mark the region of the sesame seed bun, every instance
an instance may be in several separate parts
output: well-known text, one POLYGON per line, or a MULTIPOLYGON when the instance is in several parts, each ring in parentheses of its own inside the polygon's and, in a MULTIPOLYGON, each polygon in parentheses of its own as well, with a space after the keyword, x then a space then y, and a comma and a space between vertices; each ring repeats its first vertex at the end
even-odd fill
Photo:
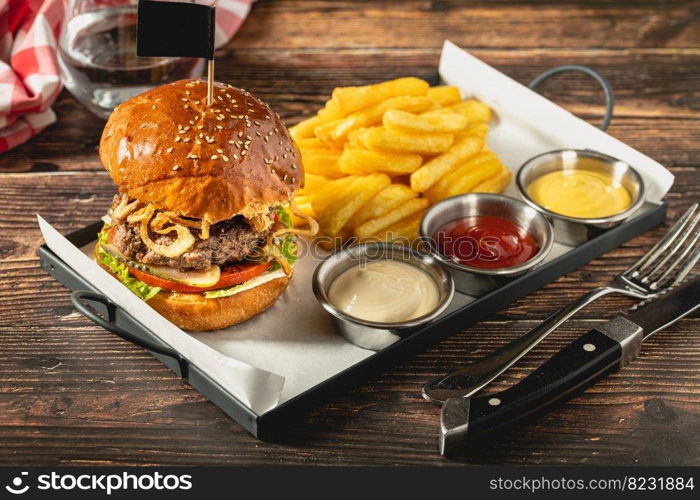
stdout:
POLYGON ((100 146, 100 159, 121 191, 146 204, 150 203, 161 209, 216 223, 240 214, 249 218, 287 201, 303 186, 304 175, 300 154, 281 119, 264 103, 245 91, 219 83, 215 83, 213 104, 208 107, 206 103, 207 84, 197 80, 181 80, 148 91, 124 102, 113 111, 103 131, 100 146))
MULTIPOLYGON (((206 331, 222 329, 245 321, 259 314, 269 308, 285 290, 289 282, 289 277, 280 277, 231 296, 219 298, 207 298, 201 293, 179 293, 162 290, 146 303, 167 319, 182 329, 194 331, 206 331)), ((100 264, 101 267, 114 276, 108 268, 100 264)), ((95 257, 99 248, 99 244, 95 249, 95 257)))

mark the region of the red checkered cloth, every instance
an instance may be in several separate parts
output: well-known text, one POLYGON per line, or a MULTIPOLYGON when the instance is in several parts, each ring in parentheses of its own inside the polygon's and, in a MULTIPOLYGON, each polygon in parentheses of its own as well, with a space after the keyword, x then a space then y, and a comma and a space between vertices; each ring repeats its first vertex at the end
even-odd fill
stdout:
MULTIPOLYGON (((63 0, 0 0, 0 154, 23 143, 41 131, 57 119, 50 107, 61 90, 61 85, 56 53, 63 12, 63 0)), ((246 17, 254 0, 204 0, 199 3, 216 4, 216 46, 220 47, 229 41, 237 31, 246 17)))

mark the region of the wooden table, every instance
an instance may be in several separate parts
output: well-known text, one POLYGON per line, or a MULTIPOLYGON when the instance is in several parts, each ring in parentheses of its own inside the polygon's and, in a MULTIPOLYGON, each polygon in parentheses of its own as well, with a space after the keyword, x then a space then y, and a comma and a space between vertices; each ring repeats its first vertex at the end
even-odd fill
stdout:
MULTIPOLYGON (((419 390, 424 381, 481 356, 517 336, 584 291, 593 288, 634 261, 665 229, 658 228, 581 268, 474 327, 330 400, 292 427, 282 444, 260 443, 144 351, 97 328, 71 308, 68 291, 39 268, 35 251, 42 241, 35 221, 37 211, 63 231, 80 228, 105 212, 116 189, 96 158, 102 124, 64 91, 55 105, 59 122, 29 142, 0 158, 0 464, 111 464, 432 464, 481 463, 504 464, 700 464, 700 317, 686 319, 644 344, 640 359, 534 423, 467 452, 456 462, 437 455, 438 409, 420 399, 419 390)), ((404 75, 429 76, 435 72, 443 39, 450 39, 519 81, 526 82, 548 67, 565 63, 589 64, 609 77, 619 99, 609 133, 667 165, 677 177, 669 196, 671 221, 700 194, 700 4, 696 1, 481 1, 407 1, 395 2, 260 0, 237 37, 217 55, 218 78, 255 92, 292 124, 316 110, 334 86, 362 84, 404 75)), ((526 374, 576 335, 630 302, 611 298, 592 306, 548 339, 497 384, 500 389, 526 374)), ((601 118, 602 95, 586 76, 562 75, 541 88, 544 94, 595 123, 601 118)))

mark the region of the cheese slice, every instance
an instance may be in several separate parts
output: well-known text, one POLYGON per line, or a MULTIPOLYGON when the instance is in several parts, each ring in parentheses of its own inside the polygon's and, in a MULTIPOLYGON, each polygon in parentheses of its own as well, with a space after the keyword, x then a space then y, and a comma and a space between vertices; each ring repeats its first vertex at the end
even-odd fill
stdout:
POLYGON ((203 292, 206 298, 219 298, 231 296, 236 294, 256 287, 273 280, 286 276, 282 269, 277 269, 277 270, 263 274, 238 285, 224 289, 203 292))

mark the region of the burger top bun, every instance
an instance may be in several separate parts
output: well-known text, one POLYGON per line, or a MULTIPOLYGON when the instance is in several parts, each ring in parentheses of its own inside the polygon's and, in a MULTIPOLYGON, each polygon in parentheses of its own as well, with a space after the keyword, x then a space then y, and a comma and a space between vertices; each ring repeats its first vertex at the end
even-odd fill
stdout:
POLYGON ((215 83, 213 104, 208 107, 206 103, 207 84, 197 80, 182 80, 150 90, 119 105, 111 115, 104 129, 100 145, 100 159, 121 191, 144 203, 151 203, 161 209, 215 223, 239 214, 249 218, 290 199, 303 184, 304 175, 300 154, 281 119, 264 103, 243 90, 219 83, 215 83))

